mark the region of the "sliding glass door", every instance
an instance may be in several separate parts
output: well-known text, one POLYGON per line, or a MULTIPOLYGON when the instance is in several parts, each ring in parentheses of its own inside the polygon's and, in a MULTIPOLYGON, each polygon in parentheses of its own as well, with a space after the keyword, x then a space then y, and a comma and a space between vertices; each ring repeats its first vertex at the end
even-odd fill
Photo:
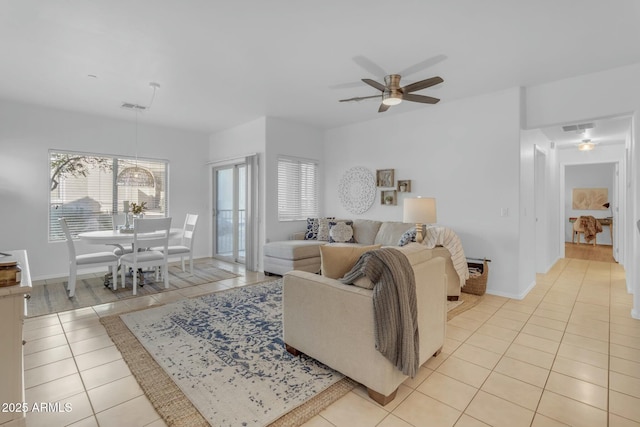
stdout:
POLYGON ((247 169, 245 163, 214 168, 214 231, 213 241, 214 245, 214 256, 229 261, 245 263, 246 229, 246 209, 247 169))

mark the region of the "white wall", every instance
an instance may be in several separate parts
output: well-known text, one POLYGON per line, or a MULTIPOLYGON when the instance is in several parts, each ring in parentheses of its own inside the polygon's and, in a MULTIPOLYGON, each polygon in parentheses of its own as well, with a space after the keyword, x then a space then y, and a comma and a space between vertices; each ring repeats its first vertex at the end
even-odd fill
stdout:
MULTIPOLYGON (((611 216, 611 209, 595 210, 573 209, 573 189, 578 188, 606 188, 608 191, 608 200, 613 207, 615 165, 611 163, 596 163, 598 164, 576 165, 566 165, 565 170, 564 213, 565 219, 564 223, 565 227, 564 236, 566 242, 571 242, 573 237, 573 228, 568 219, 571 217, 587 216, 604 217, 611 216)), ((603 232, 598 234, 597 239, 598 244, 612 245, 609 227, 603 227, 603 232)))
MULTIPOLYGON (((123 114, 129 121, 106 118, 0 100, 0 206, 0 249, 27 249, 33 279, 59 277, 68 274, 68 253, 64 242, 48 243, 49 176, 48 149, 57 149, 131 156, 135 155, 135 121, 132 113, 123 114)), ((208 207, 208 199, 202 196, 206 190, 207 169, 204 163, 208 153, 208 140, 206 134, 143 124, 145 115, 141 115, 138 138, 138 156, 170 160, 169 214, 174 218, 174 226, 182 227, 186 213, 196 213, 205 218, 208 207)), ((198 225, 194 251, 195 256, 207 256, 207 240, 201 237, 208 234, 208 228, 204 221, 198 225)), ((78 252, 104 250, 104 247, 89 247, 80 243, 78 252)))
MULTIPOLYGON (((461 238, 467 257, 487 257, 492 259, 487 291, 497 294, 519 297, 534 278, 527 278, 526 284, 519 283, 518 273, 519 233, 520 101, 520 89, 513 89, 457 101, 447 102, 402 114, 381 115, 375 120, 330 130, 325 133, 325 205, 324 214, 340 217, 357 218, 341 206, 337 194, 338 183, 343 174, 352 166, 364 166, 373 172, 377 169, 395 169, 395 179, 411 179, 412 191, 407 197, 428 196, 437 198, 438 223, 453 228, 461 238), (500 216, 503 208, 508 210, 508 216, 500 216)), ((402 221, 402 195, 397 206, 384 206, 379 203, 379 194, 371 209, 358 217, 372 219, 402 221)))
POLYGON ((279 155, 285 155, 316 160, 320 161, 320 176, 322 180, 322 132, 317 129, 297 123, 270 117, 263 117, 248 123, 210 136, 210 161, 213 162, 245 155, 251 153, 260 153, 260 176, 261 186, 260 207, 259 267, 262 268, 262 245, 266 242, 276 240, 287 240, 295 231, 305 231, 306 221, 278 222, 277 211, 277 159, 279 155))
MULTIPOLYGON (((292 233, 305 230, 306 221, 278 221, 277 202, 277 156, 284 155, 319 161, 320 184, 323 182, 323 133, 319 130, 305 125, 270 117, 267 120, 266 181, 266 191, 267 197, 265 210, 266 238, 265 242, 289 239, 292 233)), ((319 203, 320 213, 323 209, 322 195, 319 203)))

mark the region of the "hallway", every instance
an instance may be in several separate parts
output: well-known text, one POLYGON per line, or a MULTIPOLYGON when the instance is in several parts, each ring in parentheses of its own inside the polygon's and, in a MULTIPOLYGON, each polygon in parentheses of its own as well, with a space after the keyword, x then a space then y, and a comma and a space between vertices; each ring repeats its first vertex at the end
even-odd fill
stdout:
POLYGON ((581 244, 566 242, 565 245, 565 258, 570 259, 579 259, 591 261, 616 262, 613 256, 613 245, 598 245, 594 246, 590 244, 581 243, 581 244))

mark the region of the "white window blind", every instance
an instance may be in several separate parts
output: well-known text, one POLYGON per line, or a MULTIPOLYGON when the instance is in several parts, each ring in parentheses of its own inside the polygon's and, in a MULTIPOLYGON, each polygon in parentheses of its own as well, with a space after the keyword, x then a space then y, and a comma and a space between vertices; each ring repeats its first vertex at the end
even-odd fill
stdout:
POLYGON ((160 160, 136 159, 87 153, 71 152, 50 150, 50 160, 49 241, 64 240, 64 235, 58 223, 58 218, 65 217, 73 236, 85 231, 110 230, 113 226, 112 217, 113 213, 122 213, 125 201, 139 204, 145 201, 147 209, 145 215, 166 217, 168 203, 167 196, 168 162, 160 160), (116 184, 117 175, 120 171, 136 165, 147 170, 154 176, 154 187, 142 187, 116 184))
POLYGON ((278 217, 279 221, 285 221, 304 220, 309 217, 318 217, 318 164, 316 161, 283 157, 278 158, 278 217))

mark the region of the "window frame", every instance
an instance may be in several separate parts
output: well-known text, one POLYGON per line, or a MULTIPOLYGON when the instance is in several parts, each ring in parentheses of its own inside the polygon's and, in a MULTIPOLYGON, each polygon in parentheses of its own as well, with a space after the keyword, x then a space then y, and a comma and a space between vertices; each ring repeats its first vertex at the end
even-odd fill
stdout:
MULTIPOLYGON (((170 180, 170 161, 166 159, 153 158, 102 153, 50 148, 48 151, 47 163, 48 171, 48 187, 49 191, 47 211, 47 239, 49 243, 61 242, 65 240, 64 236, 60 237, 56 235, 52 235, 52 207, 54 203, 52 199, 53 192, 51 189, 52 178, 51 171, 51 159, 54 154, 70 155, 111 159, 112 165, 111 202, 111 206, 107 213, 109 215, 122 212, 122 207, 119 203, 119 187, 116 182, 118 171, 118 166, 122 161, 131 162, 149 162, 153 163, 164 164, 164 175, 163 184, 164 200, 163 205, 164 211, 162 217, 170 217, 169 208, 170 190, 169 186, 170 180)), ((64 185, 61 180, 59 185, 64 185)), ((76 237, 72 232, 72 237, 76 237)))
MULTIPOLYGON (((278 222, 303 221, 310 217, 318 217, 319 213, 320 199, 320 164, 318 160, 282 155, 277 156, 277 211, 278 222), (298 191, 298 199, 294 201, 295 207, 295 212, 286 213, 281 211, 281 193, 280 170, 281 162, 285 162, 289 164, 296 164, 298 169, 298 176, 302 175, 302 166, 312 166, 313 170, 314 180, 312 189, 314 198, 312 202, 315 205, 310 209, 306 209, 302 206, 304 204, 302 199, 304 191, 298 191)), ((289 199, 289 203, 293 202, 289 199)))

